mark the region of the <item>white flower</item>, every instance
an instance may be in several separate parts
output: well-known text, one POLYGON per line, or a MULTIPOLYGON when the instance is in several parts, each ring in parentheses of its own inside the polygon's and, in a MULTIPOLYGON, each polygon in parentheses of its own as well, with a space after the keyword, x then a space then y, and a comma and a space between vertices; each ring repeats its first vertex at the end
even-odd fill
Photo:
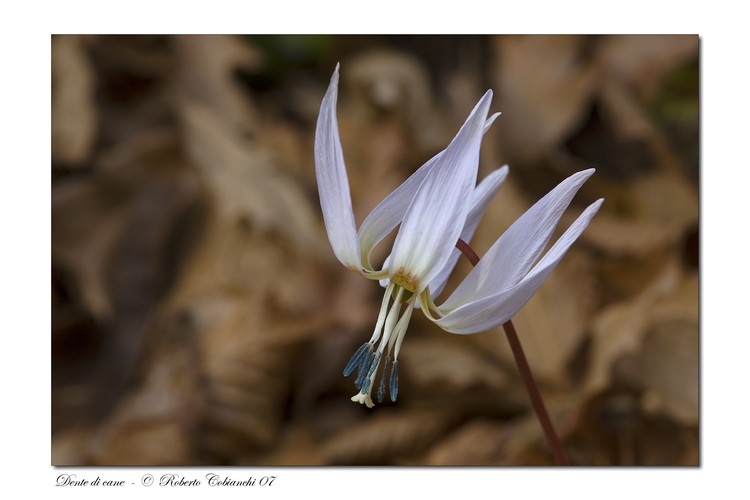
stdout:
POLYGON ((384 360, 378 391, 379 401, 383 399, 387 381, 392 401, 396 400, 398 388, 398 355, 413 309, 418 307, 440 327, 451 333, 468 334, 485 331, 506 322, 528 301, 586 227, 601 205, 601 199, 590 205, 539 260, 563 213, 580 187, 593 174, 594 168, 579 172, 566 179, 527 211, 504 233, 443 304, 437 306, 433 300, 442 290, 460 255, 455 246, 459 239, 470 240, 487 205, 506 177, 508 166, 497 169, 476 186, 481 138, 499 113, 487 118, 492 92, 488 91, 480 100, 448 147, 424 164, 376 207, 356 230, 336 115, 336 104, 339 74, 337 65, 321 107, 316 129, 315 148, 316 173, 321 206, 328 237, 335 255, 342 264, 367 278, 382 281, 385 293, 372 338, 358 349, 344 370, 345 376, 358 369, 356 385, 360 392, 351 399, 373 407, 372 393, 380 364, 384 360), (369 259, 373 247, 401 224, 389 256, 381 269, 374 269, 369 259))

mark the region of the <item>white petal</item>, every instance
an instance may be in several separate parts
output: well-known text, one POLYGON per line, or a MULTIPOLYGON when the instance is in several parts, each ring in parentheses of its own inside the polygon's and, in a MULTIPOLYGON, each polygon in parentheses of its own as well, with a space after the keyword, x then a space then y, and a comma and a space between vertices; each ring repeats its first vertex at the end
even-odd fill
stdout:
MULTIPOLYGON (((489 203, 505 180, 508 174, 508 166, 503 166, 493 172, 482 180, 472 193, 471 203, 471 207, 462 231, 460 238, 467 243, 470 242, 482 217, 489 203)), ((462 254, 459 250, 454 248, 448 261, 436 278, 434 278, 430 284, 430 294, 433 298, 438 296, 442 291, 449 277, 462 254)))
POLYGON ((369 259, 373 248, 401 222, 420 185, 431 169, 436 163, 442 153, 442 151, 424 164, 377 205, 363 222, 358 234, 360 247, 362 252, 361 259, 370 269, 369 259))
POLYGON ((492 115, 486 120, 483 133, 487 133, 488 131, 491 127, 494 122, 501 114, 500 112, 497 112, 492 115))
MULTIPOLYGON (((399 186, 378 204, 367 217, 360 227, 358 234, 361 251, 362 263, 372 270, 369 260, 373 248, 401 222, 419 187, 427 175, 435 165, 444 151, 441 151, 418 169, 399 186)), ((494 113, 485 123, 483 133, 487 132, 500 113, 494 113)))
POLYGON ((442 310, 451 310, 478 299, 501 292, 517 284, 526 274, 548 243, 563 213, 582 184, 594 173, 594 168, 576 173, 566 179, 541 199, 517 220, 511 226, 495 243, 441 306, 442 310))
POLYGON ((448 332, 460 334, 470 334, 485 331, 504 323, 514 315, 528 302, 549 274, 557 265, 570 247, 588 225, 590 221, 599 209, 604 200, 600 199, 588 207, 552 247, 549 251, 529 273, 517 284, 511 288, 491 296, 485 297, 460 307, 438 319, 434 322, 448 332))
POLYGON ((440 271, 447 261, 462 231, 470 205, 471 194, 476 182, 480 146, 492 94, 489 90, 476 106, 452 142, 440 156, 418 189, 406 213, 393 247, 389 277, 419 294, 440 271))
POLYGON ((358 243, 347 174, 344 161, 336 116, 336 105, 339 74, 337 65, 322 103, 317 123, 315 141, 315 155, 316 174, 321 207, 328 237, 335 255, 342 264, 359 272, 361 268, 358 243))

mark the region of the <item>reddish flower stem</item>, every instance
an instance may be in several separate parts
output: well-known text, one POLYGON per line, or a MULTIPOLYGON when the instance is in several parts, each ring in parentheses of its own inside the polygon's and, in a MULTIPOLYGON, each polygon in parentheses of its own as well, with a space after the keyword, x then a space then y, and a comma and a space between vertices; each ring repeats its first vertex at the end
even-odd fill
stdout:
MULTIPOLYGON (((557 465, 571 465, 549 416, 527 360, 519 338, 511 319, 502 325, 512 351, 518 370, 525 385, 534 411, 543 429, 548 444, 551 450, 557 465)), ((480 259, 467 243, 459 239, 456 246, 475 267, 480 259)))

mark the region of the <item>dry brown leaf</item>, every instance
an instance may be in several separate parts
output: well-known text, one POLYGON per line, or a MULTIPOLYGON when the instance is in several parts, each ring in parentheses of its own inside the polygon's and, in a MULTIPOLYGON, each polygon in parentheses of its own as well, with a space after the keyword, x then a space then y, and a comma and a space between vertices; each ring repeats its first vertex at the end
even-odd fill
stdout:
POLYGON ((316 466, 325 465, 319 444, 315 439, 310 429, 304 424, 292 424, 287 427, 287 431, 280 437, 272 451, 265 455, 254 455, 246 457, 240 457, 237 462, 238 465, 261 466, 316 466))
POLYGON ((505 448, 511 435, 508 428, 510 424, 484 421, 479 420, 468 423, 444 439, 437 442, 435 446, 431 449, 425 458, 425 462, 429 465, 446 466, 469 466, 494 465, 500 463, 504 454, 505 448))
POLYGON ((176 82, 184 99, 200 102, 219 115, 231 130, 246 137, 257 132, 259 125, 258 113, 239 86, 235 74, 239 68, 250 69, 257 69, 261 63, 262 55, 240 37, 223 35, 206 35, 204 36, 177 36, 171 39, 174 44, 179 65, 176 77, 176 82))
POLYGON ((314 259, 296 249, 289 249, 285 239, 277 240, 250 231, 241 224, 230 221, 217 221, 209 224, 201 246, 197 250, 183 272, 181 281, 175 291, 171 302, 187 307, 196 315, 213 314, 217 305, 228 299, 233 302, 238 297, 247 295, 257 300, 267 300, 268 305, 278 306, 281 312, 288 315, 311 314, 331 314, 334 309, 331 303, 333 294, 329 292, 314 259))
POLYGON ((58 164, 62 163, 68 166, 80 166, 91 158, 97 134, 99 115, 95 100, 95 95, 97 80, 95 72, 86 53, 87 38, 83 36, 59 35, 52 37, 52 154, 53 162, 58 164))
POLYGON ((90 429, 85 429, 78 428, 74 429, 67 429, 62 432, 53 433, 52 437, 51 452, 51 459, 50 463, 54 466, 75 466, 88 465, 92 463, 91 453, 90 449, 94 438, 95 432, 90 429))
POLYGON ((576 429, 565 444, 574 463, 594 465, 622 465, 626 466, 641 465, 657 466, 670 465, 697 465, 697 432, 696 428, 682 426, 676 421, 659 414, 653 415, 644 412, 638 394, 631 390, 620 390, 616 389, 596 396, 586 401, 579 416, 576 429))
POLYGON ((699 443, 696 429, 680 427, 679 423, 670 419, 662 418, 657 416, 645 418, 635 439, 636 459, 638 464, 646 466, 660 466, 674 464, 680 466, 694 466, 699 465, 699 443))
MULTIPOLYGON (((535 377, 542 383, 563 387, 568 383, 567 365, 587 334, 587 325, 597 305, 596 287, 588 256, 573 248, 530 301, 513 317, 513 322, 535 377)), ((475 337, 483 348, 498 355, 507 367, 515 367, 515 360, 501 326, 493 330, 475 337)))
MULTIPOLYGON (((531 465, 554 465, 554 460, 544 436, 542 428, 535 414, 530 409, 526 414, 509 420, 488 420, 480 418, 471 421, 444 439, 436 442, 424 459, 429 465, 512 465, 516 464, 531 465)), ((574 414, 575 400, 571 394, 550 392, 544 395, 545 405, 558 435, 563 443, 563 447, 567 448, 567 440, 574 423, 574 414)))
POLYGON ((346 86, 351 100, 350 112, 364 116, 373 117, 378 111, 386 110, 401 117, 409 129, 416 137, 417 143, 423 148, 440 147, 435 141, 442 135, 438 129, 439 121, 434 119, 435 111, 433 105, 432 91, 427 70, 420 60, 401 52, 380 49, 361 54, 346 63, 347 70, 341 75, 346 86))
POLYGON ((597 64, 608 77, 627 85, 635 85, 644 97, 651 97, 662 82, 665 76, 676 67, 690 59, 698 57, 699 39, 697 35, 655 35, 651 36, 637 35, 611 35, 603 38, 597 52, 597 64))
POLYGON ((383 409, 373 413, 362 423, 343 430, 322 445, 325 463, 333 465, 342 464, 377 465, 398 464, 411 455, 421 452, 445 432, 453 419, 448 415, 429 410, 389 411, 383 409))
POLYGON ((405 343, 401 356, 404 360, 402 366, 407 367, 411 384, 425 388, 439 387, 441 391, 449 393, 461 392, 474 387, 480 387, 499 394, 508 384, 507 376, 497 361, 495 353, 484 353, 463 337, 446 335, 436 332, 436 334, 410 339, 405 343))
MULTIPOLYGON (((514 316, 513 321, 535 375, 539 380, 562 386, 567 384, 567 366, 571 358, 587 334, 587 326, 597 306, 597 289, 593 274, 589 257, 576 249, 571 249, 562 261, 531 300, 514 316)), ((509 346, 503 334, 502 353, 509 364, 513 358, 509 346)))
POLYGON ((206 381, 209 404, 206 417, 207 433, 222 433, 235 437, 251 449, 265 448, 272 442, 281 422, 281 414, 289 389, 290 375, 293 359, 287 346, 274 343, 273 334, 275 327, 273 318, 266 314, 260 302, 249 297, 240 297, 233 299, 225 296, 224 300, 231 301, 231 309, 222 317, 207 324, 205 329, 201 329, 201 354, 203 375, 206 381))
MULTIPOLYGON (((623 169, 631 172, 648 171, 657 171, 675 174, 675 178, 684 175, 685 167, 671 146, 666 135, 655 122, 644 102, 635 95, 629 87, 619 82, 603 86, 599 94, 600 103, 607 118, 607 127, 613 135, 615 142, 623 152, 624 159, 618 159, 623 169)), ((677 187, 683 187, 685 180, 676 178, 677 187)))
POLYGON ((647 176, 634 180, 629 189, 632 196, 631 206, 633 210, 632 215, 636 218, 652 220, 664 226, 666 230, 679 230, 681 234, 689 225, 697 223, 699 215, 698 193, 694 185, 686 180, 684 176, 670 172, 658 172, 653 175, 647 176))
POLYGON ((697 324, 688 322, 674 322, 656 325, 645 339, 641 355, 635 360, 636 368, 633 378, 645 388, 644 404, 650 412, 661 412, 672 416, 680 422, 691 425, 697 424, 700 416, 699 409, 699 333, 697 324))
POLYGON ((103 192, 100 184, 90 180, 56 185, 52 192, 52 259, 53 265, 63 270, 72 280, 80 296, 80 300, 91 314, 101 321, 108 321, 112 315, 112 303, 106 289, 106 272, 108 261, 127 222, 131 207, 116 202, 111 195, 103 192))
POLYGON ((583 234, 581 240, 601 250, 614 259, 626 257, 634 257, 643 260, 659 252, 667 250, 675 244, 681 236, 682 232, 679 227, 671 227, 647 218, 635 219, 625 219, 616 217, 605 212, 598 214, 583 234))
POLYGON ((646 409, 653 413, 664 413, 687 425, 697 425, 699 418, 700 368, 698 308, 698 277, 695 275, 685 280, 675 294, 656 303, 651 311, 651 320, 641 351, 627 362, 629 379, 636 385, 644 390, 643 403, 646 409))
POLYGON ((585 387, 588 393, 599 392, 609 385, 614 378, 620 383, 643 392, 642 404, 649 412, 662 412, 688 425, 696 425, 699 417, 699 363, 698 280, 697 275, 682 277, 677 263, 673 260, 641 295, 629 302, 613 305, 602 312, 594 323, 594 334, 591 355, 592 364, 585 387))
POLYGON ((191 322, 200 338, 199 350, 201 359, 200 368, 206 395, 206 408, 202 420, 201 440, 204 448, 214 455, 234 461, 251 452, 258 453, 271 447, 283 425, 286 403, 292 393, 293 374, 298 361, 294 351, 300 341, 326 331, 332 323, 324 317, 321 323, 315 316, 303 316, 296 320, 281 317, 267 307, 262 296, 226 293, 196 295, 181 308, 191 311, 191 322))
POLYGON ((186 101, 181 104, 181 114, 187 148, 190 156, 194 161, 209 188, 220 217, 258 228, 262 232, 276 231, 286 236, 306 250, 320 251, 322 244, 318 219, 313 214, 312 207, 296 182, 270 162, 269 156, 259 147, 250 143, 229 126, 214 110, 198 102, 186 101))
MULTIPOLYGON (((120 400, 120 404, 104 422, 89 433, 84 455, 74 456, 57 455, 61 466, 64 462, 73 465, 181 465, 193 463, 195 459, 193 453, 189 430, 198 416, 197 410, 200 404, 195 379, 193 347, 192 342, 184 340, 177 344, 172 342, 167 345, 155 346, 155 360, 141 385, 120 400)), ((79 434, 81 430, 73 429, 71 436, 62 435, 63 441, 79 434)))
POLYGON ((607 387, 611 379, 610 369, 620 356, 637 351, 640 347, 650 321, 649 312, 654 303, 660 298, 672 294, 678 289, 681 277, 678 264, 672 259, 653 280, 648 288, 632 300, 611 305, 596 315, 592 323, 591 366, 583 388, 589 393, 596 393, 607 387))
MULTIPOLYGON (((111 282, 118 277, 117 271, 122 265, 123 242, 140 246, 141 251, 150 247, 157 252, 141 258, 152 259, 162 265, 157 274, 168 268, 163 259, 167 258, 176 263, 180 256, 162 254, 174 240, 178 240, 183 230, 179 224, 199 202, 200 196, 197 185, 175 148, 175 135, 165 130, 160 131, 148 130, 132 137, 123 144, 103 152, 96 159, 96 171, 94 175, 57 183, 52 192, 53 230, 53 263, 70 276, 88 311, 100 320, 107 321, 112 317, 112 303, 111 290, 119 288, 111 282)), ((133 274, 132 266, 127 273, 133 274)))
POLYGON ((501 143, 508 158, 535 158, 557 147, 564 135, 581 117, 586 108, 584 104, 593 93, 595 81, 595 69, 581 55, 586 38, 577 36, 501 36, 493 39, 498 61, 494 87, 498 94, 497 108, 503 112, 502 134, 501 143))

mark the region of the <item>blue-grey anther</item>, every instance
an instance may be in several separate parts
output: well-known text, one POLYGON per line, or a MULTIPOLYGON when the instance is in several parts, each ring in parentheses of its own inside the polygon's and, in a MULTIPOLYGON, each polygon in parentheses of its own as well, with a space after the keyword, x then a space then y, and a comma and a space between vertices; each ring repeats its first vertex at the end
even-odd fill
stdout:
POLYGON ((391 360, 390 356, 386 356, 386 359, 381 374, 380 379, 377 396, 378 402, 382 403, 384 399, 385 393, 385 383, 386 377, 385 375, 391 360))
POLYGON ((396 360, 394 360, 392 366, 389 387, 390 394, 392 403, 397 400, 398 392, 398 364, 396 360))
POLYGON ((358 375, 355 381, 355 386, 358 388, 362 388, 365 383, 365 379, 367 378, 370 367, 375 357, 375 353, 371 347, 365 353, 359 365, 358 370, 358 375))
POLYGON ((360 365, 362 360, 366 353, 370 344, 365 342, 363 345, 359 347, 355 353, 350 359, 344 369, 343 373, 345 377, 350 375, 354 370, 356 368, 360 365))
POLYGON ((370 365, 362 385, 361 388, 361 392, 366 394, 371 386, 372 376, 379 364, 382 354, 381 352, 377 352, 374 357, 370 365))

